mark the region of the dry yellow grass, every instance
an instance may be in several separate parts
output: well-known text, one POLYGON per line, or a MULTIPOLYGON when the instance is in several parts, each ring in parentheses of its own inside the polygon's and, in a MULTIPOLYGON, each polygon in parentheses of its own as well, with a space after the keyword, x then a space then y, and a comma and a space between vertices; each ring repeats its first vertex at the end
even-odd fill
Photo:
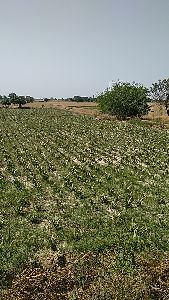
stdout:
MULTIPOLYGON (((114 119, 114 117, 110 117, 112 116, 106 114, 102 114, 99 110, 97 103, 93 102, 83 102, 63 101, 51 101, 47 102, 35 101, 36 102, 26 104, 22 107, 27 107, 35 109, 38 108, 38 109, 42 108, 43 109, 48 108, 61 109, 70 111, 74 113, 76 113, 95 116, 98 120, 105 119, 114 119)), ((164 106, 156 103, 149 103, 150 108, 150 112, 142 118, 145 120, 148 120, 153 121, 153 120, 157 121, 161 121, 163 123, 169 123, 169 117, 164 106)), ((12 108, 16 108, 19 106, 13 105, 9 106, 12 108)))
POLYGON ((33 108, 60 108, 64 109, 69 108, 76 108, 91 107, 96 107, 97 105, 97 103, 93 102, 83 102, 65 101, 55 101, 41 102, 35 101, 32 103, 26 104, 26 106, 33 108))
MULTIPOLYGON (((53 108, 69 110, 73 112, 82 114, 93 115, 97 117, 99 119, 109 118, 111 116, 101 114, 97 106, 97 103, 91 102, 79 102, 59 101, 39 102, 35 101, 37 102, 26 104, 26 107, 35 108, 53 108)), ((166 110, 164 106, 156 103, 149 103, 150 109, 150 113, 149 111, 148 115, 144 116, 144 119, 151 120, 160 120, 165 122, 169 122, 169 118, 167 114, 166 110)))
POLYGON ((144 117, 145 119, 152 120, 157 120, 161 121, 160 120, 165 122, 169 122, 169 116, 168 116, 164 105, 156 104, 158 103, 149 103, 150 109, 150 111, 148 115, 144 117))

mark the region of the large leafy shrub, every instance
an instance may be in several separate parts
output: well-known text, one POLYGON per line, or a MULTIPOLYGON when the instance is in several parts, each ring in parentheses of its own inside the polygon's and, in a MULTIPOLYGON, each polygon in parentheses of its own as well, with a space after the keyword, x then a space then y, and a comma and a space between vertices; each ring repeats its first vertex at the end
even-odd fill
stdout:
POLYGON ((98 96, 97 99, 100 108, 102 112, 107 113, 114 115, 119 119, 125 119, 128 117, 140 117, 143 115, 148 113, 149 109, 147 102, 149 101, 148 94, 148 89, 143 86, 136 83, 121 82, 117 82, 111 89, 111 90, 108 89, 98 96))

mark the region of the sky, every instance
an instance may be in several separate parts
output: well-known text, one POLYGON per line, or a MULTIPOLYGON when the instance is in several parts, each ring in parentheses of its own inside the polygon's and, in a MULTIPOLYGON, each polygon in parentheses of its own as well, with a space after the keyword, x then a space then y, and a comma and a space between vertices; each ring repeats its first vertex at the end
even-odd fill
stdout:
POLYGON ((169 0, 0 0, 0 87, 0 95, 6 95, 12 92, 21 95, 30 95, 36 98, 50 97, 59 98, 73 97, 74 95, 89 96, 97 95, 109 86, 111 81, 121 80, 130 82, 134 81, 148 86, 162 78, 169 78, 169 0))

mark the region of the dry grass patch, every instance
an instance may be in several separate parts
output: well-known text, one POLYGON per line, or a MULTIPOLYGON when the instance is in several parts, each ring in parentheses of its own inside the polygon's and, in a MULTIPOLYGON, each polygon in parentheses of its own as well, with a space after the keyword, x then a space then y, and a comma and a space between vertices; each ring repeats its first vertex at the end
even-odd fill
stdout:
POLYGON ((128 300, 137 299, 148 300, 152 299, 163 300, 169 298, 169 260, 155 261, 150 261, 143 259, 138 259, 137 265, 137 269, 129 274, 117 270, 113 270, 113 266, 115 255, 113 250, 100 254, 92 252, 77 254, 69 253, 61 255, 49 253, 49 257, 44 256, 44 260, 50 260, 50 264, 45 264, 42 260, 35 265, 30 265, 18 275, 14 279, 11 287, 3 297, 2 300, 41 300, 39 299, 48 300, 69 300, 78 299, 83 300, 87 299, 100 300, 115 299, 119 300, 124 299, 128 300), (64 264, 61 265, 60 261, 63 261, 64 256, 64 264))

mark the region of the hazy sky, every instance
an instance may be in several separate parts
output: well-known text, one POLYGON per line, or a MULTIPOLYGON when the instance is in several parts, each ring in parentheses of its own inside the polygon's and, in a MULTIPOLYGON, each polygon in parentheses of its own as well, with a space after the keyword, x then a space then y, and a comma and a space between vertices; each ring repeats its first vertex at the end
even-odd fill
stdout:
POLYGON ((148 85, 159 79, 169 77, 169 0, 0 0, 0 94, 7 94, 12 91, 22 95, 31 95, 35 97, 54 97, 58 98, 73 97, 74 95, 91 96, 104 90, 111 80, 135 81, 148 85))

